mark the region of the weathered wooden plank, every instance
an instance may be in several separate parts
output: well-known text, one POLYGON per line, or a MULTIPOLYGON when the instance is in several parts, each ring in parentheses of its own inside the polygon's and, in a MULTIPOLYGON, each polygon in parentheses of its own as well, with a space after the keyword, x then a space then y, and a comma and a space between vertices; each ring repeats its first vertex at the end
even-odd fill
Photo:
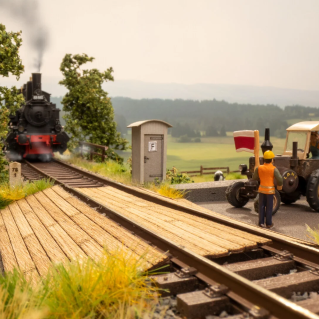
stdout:
MULTIPOLYGON (((163 221, 168 223, 180 229, 179 232, 185 231, 189 234, 197 236, 198 241, 208 242, 212 244, 228 250, 230 252, 240 252, 245 250, 245 246, 225 240, 225 239, 203 231, 191 225, 191 220, 186 220, 189 222, 182 222, 178 220, 178 215, 174 214, 176 212, 171 210, 169 214, 164 214, 161 212, 157 212, 156 209, 150 208, 139 208, 138 211, 146 213, 146 214, 163 221)), ((257 247, 256 243, 253 247, 257 247)))
MULTIPOLYGON (((172 225, 173 218, 169 218, 162 221, 148 213, 143 212, 143 209, 136 210, 132 208, 128 207, 123 209, 130 213, 133 213, 134 215, 130 214, 130 218, 135 218, 132 216, 136 215, 166 230, 173 235, 172 233, 176 234, 183 241, 183 245, 187 248, 187 242, 191 243, 196 241, 196 246, 205 249, 209 251, 209 255, 220 256, 225 255, 229 252, 227 250, 203 239, 199 241, 197 237, 172 225)), ((103 201, 103 194, 98 195, 100 189, 92 190, 93 196, 99 197, 100 201, 104 202, 103 201)))
MULTIPOLYGON (((131 204, 129 203, 131 202, 122 201, 122 200, 120 201, 108 194, 99 192, 99 188, 93 188, 95 189, 87 188, 83 188, 82 194, 83 193, 85 193, 87 189, 88 191, 89 189, 93 192, 94 192, 104 199, 103 200, 104 204, 111 204, 116 205, 119 207, 125 208, 126 207, 131 204)), ((81 191, 80 187, 77 191, 81 191)))
POLYGON ((33 261, 35 264, 39 273, 41 276, 46 275, 51 264, 51 262, 43 248, 34 234, 32 234, 23 239, 28 249, 33 261))
POLYGON ((118 190, 112 187, 102 187, 97 189, 101 190, 100 191, 111 196, 116 199, 125 201, 130 203, 134 203, 139 206, 144 207, 148 206, 149 204, 144 202, 139 198, 118 190))
MULTIPOLYGON (((216 216, 233 222, 245 225, 247 228, 256 229, 257 226, 250 225, 250 224, 238 221, 226 216, 212 211, 205 208, 192 203, 185 199, 179 199, 174 201, 178 202, 179 205, 187 207, 201 211, 207 214, 212 216, 216 216)), ((225 226, 216 222, 209 221, 210 223, 214 223, 217 228, 218 225, 218 229, 220 226, 224 227, 228 227, 230 232, 231 231, 234 233, 239 237, 245 238, 249 240, 255 241, 261 244, 267 244, 272 242, 268 239, 261 236, 254 235, 247 232, 235 229, 228 226, 225 226)), ((189 217, 195 220, 197 219, 195 218, 199 218, 201 217, 191 216, 189 217)), ((201 219, 202 221, 206 223, 208 219, 202 218, 201 219)), ((286 236, 281 236, 284 237, 286 236)))
MULTIPOLYGON (((148 207, 146 206, 152 207, 155 209, 159 209, 168 213, 172 212, 176 215, 183 216, 188 219, 188 223, 193 223, 192 221, 198 222, 204 226, 206 230, 212 227, 215 231, 217 235, 230 233, 237 237, 237 240, 232 242, 240 244, 241 237, 243 239, 242 244, 245 244, 246 249, 250 249, 257 246, 255 244, 268 244, 272 241, 263 237, 250 234, 243 231, 239 230, 210 221, 204 218, 199 217, 161 206, 141 199, 133 195, 128 195, 129 200, 130 198, 131 206, 135 206, 139 202, 143 203, 143 206, 148 207)), ((125 202, 124 197, 125 192, 119 190, 114 188, 108 187, 109 188, 103 187, 99 188, 96 188, 95 191, 102 192, 106 193, 108 198, 107 202, 111 204, 110 200, 113 199, 114 201, 114 195, 112 199, 111 194, 121 194, 122 201, 121 205, 125 206, 125 202)), ((158 197, 155 192, 150 192, 155 196, 169 202, 176 202, 169 198, 159 195, 158 197)), ((204 209, 193 203, 185 205, 185 202, 181 202, 186 206, 200 210, 204 209)), ((229 240, 224 237, 224 239, 229 240)), ((146 191, 142 191, 146 193, 146 191)), ((201 225, 197 225, 197 227, 201 225)))
POLYGON ((58 206, 61 211, 63 211, 63 213, 70 217, 71 217, 81 213, 80 212, 72 206, 51 189, 47 189, 42 192, 50 199, 50 200, 54 202, 56 206, 58 206))
POLYGON ((9 206, 9 207, 17 226, 24 241, 28 249, 30 255, 40 275, 45 275, 47 272, 50 264, 50 260, 47 255, 40 243, 34 234, 32 229, 29 224, 20 208, 16 201, 9 206))
POLYGON ((64 230, 60 225, 56 224, 49 227, 48 230, 57 243, 65 254, 67 255, 69 259, 73 260, 80 259, 84 259, 88 257, 85 253, 75 242, 64 230))
POLYGON ((246 239, 238 236, 234 234, 229 234, 230 227, 224 226, 224 230, 219 229, 213 226, 215 225, 206 219, 206 224, 201 223, 195 220, 189 218, 189 214, 174 210, 169 208, 159 207, 153 207, 152 209, 159 213, 163 215, 174 214, 176 220, 186 224, 191 225, 202 232, 208 233, 231 242, 239 245, 246 248, 247 250, 255 248, 257 246, 257 242, 246 239))
POLYGON ((18 205, 25 215, 26 218, 34 233, 37 237, 43 248, 46 252, 52 262, 56 263, 63 262, 67 261, 68 259, 54 239, 48 231, 43 225, 37 216, 33 211, 26 200, 22 199, 17 202, 18 205))
POLYGON ((9 208, 15 220, 16 224, 18 227, 22 238, 24 238, 32 234, 33 234, 32 228, 30 226, 25 217, 23 213, 19 207, 17 203, 18 202, 14 202, 7 208, 9 208))
MULTIPOLYGON (((128 218, 129 218, 153 231, 157 233, 161 236, 163 236, 173 241, 177 244, 188 248, 204 256, 211 254, 207 249, 199 247, 195 243, 186 241, 185 239, 176 234, 158 226, 156 223, 150 222, 143 218, 120 207, 112 206, 118 213, 122 214, 128 218)), ((93 198, 98 202, 104 205, 104 200, 103 196, 98 195, 89 189, 85 189, 85 194, 93 198)))
POLYGON ((45 209, 39 202, 34 195, 33 195, 26 197, 26 199, 25 199, 35 213, 41 221, 43 225, 47 228, 53 225, 56 225, 57 223, 45 209))
MULTIPOLYGON (((145 207, 158 206, 158 204, 154 204, 153 201, 150 201, 131 194, 127 193, 126 192, 113 187, 109 187, 101 187, 96 189, 100 191, 101 191, 108 195, 109 196, 118 196, 122 198, 124 197, 129 199, 131 203, 132 204, 136 205, 139 207, 145 207)), ((156 193, 152 192, 155 194, 158 194, 156 193)))
MULTIPOLYGON (((62 210, 70 210, 68 211, 76 210, 79 214, 73 214, 71 218, 75 223, 79 226, 92 238, 103 247, 104 247, 111 252, 116 251, 119 249, 123 250, 127 255, 138 259, 141 257, 125 246, 119 241, 94 222, 87 217, 70 204, 67 202, 63 206, 62 210)), ((59 203, 62 198, 56 192, 54 198, 60 197, 59 203)))
MULTIPOLYGON (((195 216, 190 214, 187 214, 192 221, 197 222, 203 225, 201 226, 204 227, 211 227, 220 230, 224 233, 227 233, 232 234, 240 238, 246 239, 250 241, 265 245, 271 243, 271 240, 268 239, 260 236, 254 235, 244 231, 238 230, 234 228, 220 224, 216 222, 211 221, 204 218, 195 216)), ((208 213, 208 209, 207 210, 194 204, 192 205, 183 205, 187 207, 189 207, 197 210, 201 210, 208 213)), ((226 216, 220 214, 218 215, 223 216, 227 219, 234 221, 234 220, 230 218, 226 218, 226 216)), ((212 215, 215 213, 211 211, 209 211, 209 212, 214 213, 212 215)), ((179 204, 183 204, 180 201, 179 204)), ((199 224, 195 225, 199 226, 199 224)))
POLYGON ((172 223, 170 219, 166 220, 162 220, 149 214, 142 211, 141 209, 139 210, 132 208, 127 208, 126 210, 147 220, 159 226, 164 229, 168 230, 168 231, 178 235, 180 237, 185 241, 192 242, 196 242, 196 246, 206 249, 210 252, 208 256, 226 256, 229 252, 227 249, 217 245, 212 242, 206 240, 190 233, 189 232, 177 227, 172 223))
POLYGON ((302 295, 304 292, 315 291, 319 291, 319 276, 311 273, 310 271, 305 271, 292 274, 279 276, 260 280, 256 280, 255 283, 261 286, 266 289, 270 290, 286 298, 290 298, 294 292, 300 292, 302 295))
POLYGON ((59 246, 64 253, 71 259, 83 258, 87 255, 84 252, 74 241, 51 216, 36 198, 34 195, 31 195, 26 198, 27 203, 31 206, 34 212, 39 219, 59 246))
POLYGON ((12 246, 20 269, 26 273, 36 269, 35 265, 23 240, 18 229, 18 228, 8 207, 2 210, 2 215, 10 240, 12 246))
POLYGON ((91 237, 89 236, 75 223, 66 215, 42 192, 39 193, 35 194, 35 196, 40 203, 44 206, 49 213, 64 230, 87 255, 92 258, 96 258, 96 256, 100 252, 92 246, 89 250, 87 242, 92 241, 91 237))
POLYGON ((272 257, 268 258, 265 258, 254 260, 239 262, 227 265, 225 267, 230 270, 250 280, 256 280, 269 277, 279 273, 282 274, 288 274, 291 269, 295 268, 295 263, 293 260, 281 261, 272 257))
POLYGON ((2 211, 0 211, 0 250, 3 264, 5 272, 6 271, 13 271, 14 268, 18 266, 16 258, 13 250, 7 230, 3 221, 2 215, 2 211))
POLYGON ((124 228, 119 226, 114 222, 101 215, 78 199, 73 197, 59 186, 54 186, 53 189, 54 191, 89 218, 98 225, 113 236, 120 242, 124 244, 140 256, 144 256, 147 252, 147 257, 152 264, 155 265, 167 260, 167 257, 143 241, 138 239, 124 228))
POLYGON ((81 243, 81 247, 87 254, 90 257, 94 260, 99 260, 103 255, 103 248, 97 243, 93 240, 91 239, 81 243))

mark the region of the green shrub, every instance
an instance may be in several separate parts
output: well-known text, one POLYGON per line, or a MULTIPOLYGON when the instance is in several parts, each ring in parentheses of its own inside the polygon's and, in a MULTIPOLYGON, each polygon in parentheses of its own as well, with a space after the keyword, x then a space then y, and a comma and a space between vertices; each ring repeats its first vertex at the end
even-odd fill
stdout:
POLYGON ((194 181, 186 174, 182 173, 178 173, 178 171, 174 166, 172 170, 167 169, 166 176, 166 181, 167 179, 170 183, 171 184, 178 184, 189 183, 193 183, 194 181))

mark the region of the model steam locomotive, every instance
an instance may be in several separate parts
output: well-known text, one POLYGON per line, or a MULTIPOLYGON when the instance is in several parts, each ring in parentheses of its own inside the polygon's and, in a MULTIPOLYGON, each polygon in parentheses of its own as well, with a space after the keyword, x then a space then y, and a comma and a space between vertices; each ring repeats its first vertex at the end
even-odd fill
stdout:
POLYGON ((22 158, 33 159, 39 159, 43 161, 51 161, 54 152, 58 152, 62 154, 67 148, 67 143, 69 139, 68 135, 63 130, 59 117, 60 109, 56 108, 56 105, 50 102, 50 94, 41 90, 41 73, 33 73, 31 79, 22 88, 22 92, 26 103, 14 114, 10 114, 9 129, 5 142, 5 148, 6 154, 9 160, 21 160, 22 158))

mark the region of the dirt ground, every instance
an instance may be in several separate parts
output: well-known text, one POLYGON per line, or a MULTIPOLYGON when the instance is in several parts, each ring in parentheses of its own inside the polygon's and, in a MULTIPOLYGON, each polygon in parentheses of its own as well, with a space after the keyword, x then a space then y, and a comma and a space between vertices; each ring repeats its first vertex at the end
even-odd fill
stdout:
MULTIPOLYGON (((312 228, 318 229, 319 225, 319 213, 312 210, 309 206, 304 196, 300 200, 293 204, 289 205, 282 204, 279 210, 273 217, 273 222, 275 226, 273 230, 277 232, 295 237, 304 240, 311 241, 306 230, 306 224, 312 228)), ((253 205, 253 201, 249 201, 245 207, 241 208, 236 208, 232 206, 227 202, 223 201, 224 202, 201 202, 196 204, 211 210, 225 215, 241 221, 256 225, 258 222, 258 215, 254 210, 253 205)))

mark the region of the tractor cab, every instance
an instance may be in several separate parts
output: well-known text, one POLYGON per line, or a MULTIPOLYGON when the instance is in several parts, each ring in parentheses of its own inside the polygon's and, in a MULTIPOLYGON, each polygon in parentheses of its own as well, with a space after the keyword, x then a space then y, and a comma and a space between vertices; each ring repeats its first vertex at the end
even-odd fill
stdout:
POLYGON ((310 148, 311 132, 319 132, 319 121, 307 121, 305 122, 301 122, 294 124, 287 129, 287 133, 286 140, 284 148, 283 156, 292 156, 293 148, 293 142, 298 142, 297 156, 299 160, 310 158, 310 160, 312 156, 309 152, 310 148))

